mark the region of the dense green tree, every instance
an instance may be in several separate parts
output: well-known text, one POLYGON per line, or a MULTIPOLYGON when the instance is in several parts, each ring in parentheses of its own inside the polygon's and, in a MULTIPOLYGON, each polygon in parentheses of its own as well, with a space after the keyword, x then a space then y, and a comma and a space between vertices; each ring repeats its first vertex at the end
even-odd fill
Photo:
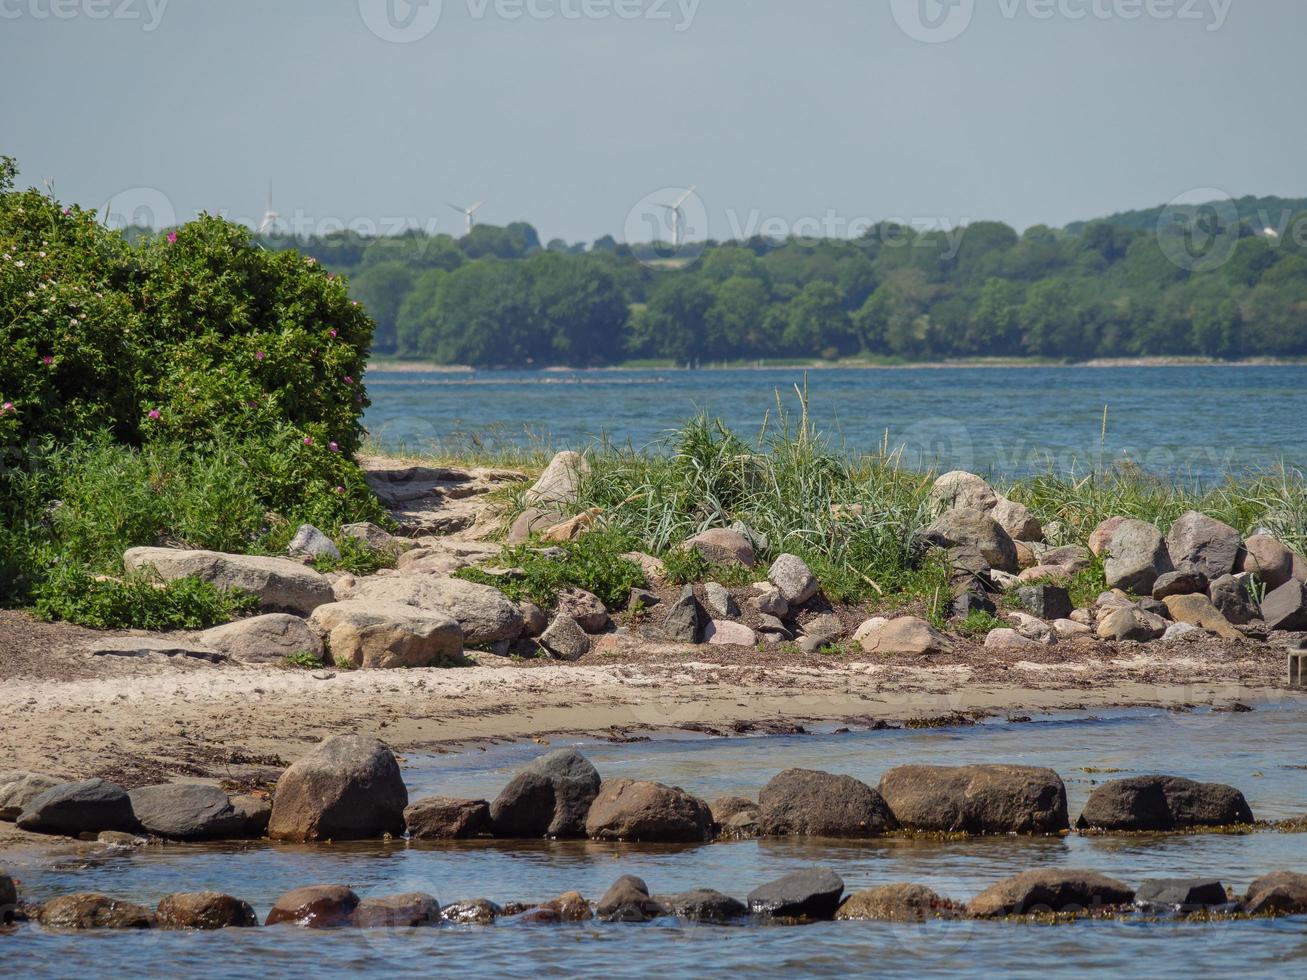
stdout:
POLYGON ((392 353, 397 349, 397 321, 400 307, 412 288, 416 277, 412 269, 401 262, 387 262, 365 267, 350 280, 350 295, 365 306, 376 324, 373 347, 377 352, 392 353))

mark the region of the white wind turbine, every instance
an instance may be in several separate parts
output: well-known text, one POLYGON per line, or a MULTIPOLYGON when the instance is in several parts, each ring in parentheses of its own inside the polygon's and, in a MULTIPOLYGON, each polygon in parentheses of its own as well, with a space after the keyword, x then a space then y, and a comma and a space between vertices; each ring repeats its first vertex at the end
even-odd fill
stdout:
POLYGON ((259 234, 268 234, 274 230, 277 224, 280 219, 280 215, 273 209, 271 185, 269 185, 266 210, 257 230, 259 234))
POLYGON ((679 248, 682 244, 682 240, 684 217, 682 207, 686 202, 696 191, 698 185, 692 185, 675 203, 670 205, 662 204, 658 205, 669 212, 671 217, 672 247, 679 248))
POLYGON ((469 207, 463 207, 451 203, 447 206, 464 215, 466 222, 465 230, 467 234, 471 233, 475 223, 474 215, 486 203, 482 201, 476 203, 469 207))

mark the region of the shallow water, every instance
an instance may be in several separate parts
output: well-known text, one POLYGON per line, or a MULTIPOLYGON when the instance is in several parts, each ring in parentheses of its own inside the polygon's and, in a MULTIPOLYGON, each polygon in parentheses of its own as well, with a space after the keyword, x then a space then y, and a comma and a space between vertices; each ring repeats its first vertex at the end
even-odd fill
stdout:
MULTIPOLYGON (((1198 925, 1117 921, 1053 927, 982 923, 827 924, 799 927, 709 927, 666 921, 639 926, 596 924, 308 934, 293 930, 236 930, 210 935, 154 933, 60 936, 27 926, 0 939, 5 962, 37 975, 169 972, 233 977, 302 970, 310 954, 315 975, 444 970, 498 975, 643 974, 655 969, 675 975, 905 973, 973 972, 1054 977, 1107 969, 1136 975, 1217 974, 1277 969, 1307 956, 1307 920, 1198 925)), ((96 890, 151 905, 169 891, 214 888, 240 895, 264 915, 278 894, 302 884, 348 882, 363 896, 423 890, 447 902, 481 895, 499 901, 548 899, 572 888, 596 899, 620 873, 641 874, 656 893, 708 886, 742 897, 755 885, 815 862, 836 868, 850 890, 897 881, 917 881, 962 901, 1004 876, 1038 866, 1091 867, 1136 885, 1147 877, 1214 875, 1241 892, 1256 875, 1272 870, 1307 870, 1307 835, 1261 832, 1244 836, 1206 835, 1129 838, 982 839, 971 841, 769 841, 659 847, 586 843, 503 844, 168 847, 121 853, 94 852, 53 865, 30 853, 8 863, 34 901, 75 890, 96 890)), ((1053 766, 1065 779, 1073 820, 1096 780, 1159 771, 1236 785, 1262 820, 1301 816, 1307 808, 1307 762, 1295 751, 1307 735, 1307 709, 1289 704, 1260 706, 1251 714, 1121 711, 1040 717, 1030 724, 993 721, 972 727, 726 739, 674 738, 631 744, 577 743, 606 777, 648 778, 673 783, 707 798, 734 792, 752 796, 776 771, 794 766, 848 773, 874 784, 888 767, 906 762, 954 763, 1000 761, 1053 766)), ((549 749, 531 743, 404 760, 411 797, 432 794, 492 798, 522 763, 549 749)))
MULTIPOLYGON (((891 448, 904 447, 904 461, 913 468, 965 469, 986 474, 1014 476, 1043 471, 1077 472, 1127 457, 1154 473, 1205 480, 1283 462, 1307 465, 1307 429, 1295 422, 1307 415, 1307 365, 1279 366, 1189 366, 1134 368, 1039 367, 993 368, 824 369, 806 372, 813 420, 837 444, 859 453, 876 449, 888 433, 891 448), (1104 407, 1109 410, 1106 439, 1102 440, 1104 407)), ((582 447, 604 436, 617 443, 646 447, 702 409, 722 418, 742 437, 755 438, 767 411, 775 418, 777 390, 789 411, 798 408, 793 386, 805 382, 802 368, 757 370, 420 373, 369 371, 367 382, 373 403, 364 422, 383 445, 413 449, 458 448, 474 434, 490 447, 544 440, 553 448, 582 447)))

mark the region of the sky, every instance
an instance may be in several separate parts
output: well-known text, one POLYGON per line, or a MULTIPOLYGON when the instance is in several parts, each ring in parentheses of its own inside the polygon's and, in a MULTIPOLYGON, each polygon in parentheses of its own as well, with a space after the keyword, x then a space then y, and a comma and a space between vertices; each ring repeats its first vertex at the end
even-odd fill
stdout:
POLYGON ((257 224, 271 199, 286 226, 302 233, 345 227, 383 232, 406 226, 461 234, 464 219, 447 205, 486 202, 476 218, 495 225, 529 220, 546 240, 590 241, 605 234, 632 241, 666 236, 667 205, 694 187, 682 210, 684 236, 724 239, 757 232, 843 235, 881 218, 949 227, 980 220, 1053 225, 1171 201, 1262 194, 1307 197, 1307 128, 1300 124, 1307 5, 1298 0, 430 0, 412 5, 404 0, 0 0, 0 153, 17 156, 24 185, 50 179, 59 198, 168 224, 206 210, 257 224))

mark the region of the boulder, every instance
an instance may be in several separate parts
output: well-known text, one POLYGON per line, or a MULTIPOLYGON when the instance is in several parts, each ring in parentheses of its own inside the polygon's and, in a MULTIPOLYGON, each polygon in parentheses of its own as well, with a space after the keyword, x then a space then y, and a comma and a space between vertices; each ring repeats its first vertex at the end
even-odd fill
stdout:
POLYGON ((1261 611, 1251 592, 1247 574, 1225 575, 1211 583, 1207 592, 1215 608, 1231 623, 1237 625, 1246 625, 1261 617, 1261 611))
POLYGON ((99 893, 75 893, 57 897, 45 903, 40 909, 35 918, 46 929, 67 930, 98 929, 147 929, 155 927, 156 921, 153 911, 138 905, 119 901, 99 893))
POLYGON ((586 818, 586 834, 593 839, 639 842, 702 842, 710 837, 711 817, 707 804, 678 788, 657 783, 622 779, 603 782, 586 818))
POLYGON ((1167 628, 1161 639, 1165 642, 1181 641, 1190 636, 1207 636, 1206 631, 1197 626, 1186 623, 1176 623, 1167 628))
POLYGON ((747 605, 760 614, 771 616, 782 619, 789 615, 789 605, 776 587, 767 582, 754 588, 758 590, 758 594, 747 601, 747 605))
POLYGON ((31 800, 17 819, 18 827, 25 830, 73 836, 109 830, 132 832, 137 826, 128 794, 120 787, 100 779, 91 780, 59 784, 44 791, 31 800))
POLYGON ((243 836, 253 839, 265 836, 271 813, 271 803, 268 799, 251 795, 237 795, 230 798, 232 807, 244 822, 245 828, 243 836))
POLYGON ((358 895, 347 886, 311 886, 295 889, 280 896, 275 902, 265 921, 266 926, 286 924, 307 928, 324 929, 353 926, 353 916, 360 903, 358 895))
POLYGON ((950 608, 954 618, 965 619, 974 613, 982 613, 992 616, 997 616, 997 607, 994 602, 985 592, 968 589, 959 593, 955 596, 950 608))
POLYGON ((441 913, 443 921, 458 925, 491 925, 502 913, 501 907, 487 899, 475 899, 452 903, 442 908, 441 913))
POLYGON ((1125 519, 1115 531, 1107 548, 1104 569, 1107 586, 1112 589, 1119 589, 1139 595, 1150 595, 1158 577, 1166 572, 1174 570, 1165 540, 1156 527, 1143 521, 1125 519))
POLYGON ((670 914, 688 921, 717 924, 727 923, 743 917, 748 914, 748 907, 738 900, 715 890, 707 889, 697 889, 660 898, 660 902, 670 914))
POLYGON ((1245 897, 1243 911, 1250 915, 1278 916, 1287 915, 1297 915, 1307 913, 1307 874, 1281 871, 1261 876, 1252 882, 1245 897))
POLYGON ((948 509, 963 508, 987 512, 993 510, 999 502, 999 496, 982 477, 965 471, 952 471, 941 476, 935 481, 928 498, 931 507, 934 512, 941 512, 948 509))
POLYGON ((695 643, 699 640, 701 617, 700 608, 692 586, 687 585, 682 588, 681 596, 668 610, 663 620, 662 633, 670 642, 695 643))
POLYGON ((388 896, 367 897, 361 900, 354 910, 350 924, 361 929, 407 929, 439 926, 442 920, 441 908, 436 898, 428 893, 415 892, 388 896))
POLYGON ((1054 548, 1038 545, 1031 545, 1040 565, 1061 567, 1071 574, 1086 570, 1092 565, 1092 556, 1088 549, 1075 545, 1071 545, 1054 548))
POLYGON ((63 781, 52 777, 33 773, 6 773, 4 781, 0 781, 0 820, 11 822, 16 821, 23 811, 34 799, 53 787, 60 785, 63 781))
POLYGON ((321 661, 325 653, 322 637, 302 617, 286 614, 267 614, 233 622, 201 633, 198 638, 201 644, 241 663, 256 664, 278 663, 295 654, 308 653, 321 661))
POLYGON ((1052 625, 1054 630, 1060 639, 1065 640, 1083 636, 1093 636, 1093 629, 1089 626, 1069 618, 1055 620, 1052 625))
POLYGON ((755 645, 757 638, 753 631, 748 627, 740 623, 723 620, 712 620, 704 627, 703 636, 704 642, 710 645, 751 647, 755 645))
POLYGON ((961 907, 924 886, 915 884, 889 884, 861 891, 850 896, 841 904, 835 916, 836 920, 869 921, 919 922, 929 919, 956 917, 961 911, 961 907))
POLYGON ((543 507, 575 504, 578 499, 578 491, 581 481, 590 471, 589 463, 582 454, 574 451, 564 451, 556 454, 536 482, 526 491, 524 498, 527 503, 543 507))
POLYGON ((304 524, 299 527, 289 543, 287 550, 291 556, 313 559, 326 558, 332 560, 339 561, 341 557, 340 551, 327 535, 312 525, 304 524))
POLYGON ((324 741, 284 772, 277 783, 268 831, 272 839, 301 841, 369 839, 402 834, 408 797, 397 762, 389 747, 375 738, 359 735, 338 735, 324 741))
POLYGON ((1037 585, 1020 588, 1017 593, 1018 600, 1027 611, 1039 619, 1052 620, 1068 618, 1074 608, 1068 591, 1065 587, 1050 585, 1037 585))
POLYGON ((768 836, 812 836, 842 838, 870 838, 897 828, 898 822, 880 793, 850 776, 790 768, 769 781, 759 794, 759 827, 762 834, 768 836))
POLYGON ((1024 584, 1037 584, 1041 583, 1060 584, 1067 584, 1074 574, 1065 566, 1040 564, 1024 569, 1017 578, 1018 582, 1024 584))
POLYGON ((1134 891, 1119 881, 1091 871, 1067 869, 1042 869, 1022 873, 1004 880, 988 888, 973 899, 967 907, 968 915, 979 918, 992 918, 1012 915, 1063 914, 1078 914, 1130 905, 1134 899, 1134 891))
POLYGON ((747 897, 749 909, 752 913, 784 918, 828 920, 834 917, 844 890, 844 881, 829 868, 814 867, 793 872, 754 889, 747 897))
POLYGON ((1014 574, 1021 571, 1015 544, 1009 534, 989 515, 980 511, 963 508, 955 508, 944 513, 929 526, 914 533, 912 540, 913 553, 919 558, 932 548, 941 548, 947 551, 959 548, 977 551, 987 567, 1014 574))
POLYGON ((921 656, 951 652, 953 646, 952 641, 925 621, 911 616, 891 620, 875 617, 864 622, 855 633, 854 640, 867 654, 921 656))
POLYGON ((1102 557, 1106 552, 1117 529, 1126 522, 1127 518, 1118 516, 1108 518, 1099 524, 1091 534, 1088 541, 1088 549, 1094 557, 1102 557))
POLYGON ((586 816, 602 785, 599 773, 587 759, 574 749, 561 749, 535 759, 507 785, 491 805, 491 819, 496 837, 533 839, 545 837, 577 838, 586 836, 586 816))
POLYGON ((226 894, 215 892, 195 893, 174 893, 166 896, 159 902, 156 914, 158 924, 161 928, 180 930, 214 930, 233 927, 238 928, 258 927, 259 921, 251 904, 226 894))
POLYGON ((124 553, 123 562, 127 572, 153 575, 166 583, 194 576, 220 589, 242 591, 254 595, 264 611, 283 611, 306 616, 318 606, 335 600, 330 582, 316 571, 290 559, 139 546, 124 553))
POLYGON ((408 834, 415 840, 434 840, 467 839, 491 835, 492 829, 489 802, 482 800, 468 800, 439 797, 428 797, 411 804, 404 811, 404 819, 408 834))
POLYGON ((549 621, 544 611, 530 601, 524 600, 518 604, 524 620, 523 636, 530 638, 539 638, 548 629, 549 621))
POLYGON ((646 884, 643 879, 630 875, 623 875, 607 890, 596 906, 596 914, 605 921, 642 922, 662 915, 667 911, 661 903, 651 898, 646 884))
POLYGON ((1208 826, 1217 827, 1253 823, 1253 814, 1242 794, 1235 788, 1220 784, 1201 784, 1181 777, 1149 775, 1106 782, 1092 792, 1077 823, 1077 828, 1117 832, 1168 831, 1208 826))
POLYGON ((1163 636, 1170 623, 1165 620, 1134 606, 1116 607, 1099 617, 1097 633, 1100 639, 1108 640, 1146 642, 1163 636))
POLYGON ((1045 538, 1042 526, 1025 505, 1000 496, 994 508, 988 513, 1008 534, 1015 542, 1040 542, 1045 538))
POLYGON ((1243 545, 1242 538, 1238 531, 1228 525, 1195 511, 1188 511, 1176 521, 1167 537, 1167 546, 1171 560, 1177 569, 1201 571, 1211 580, 1233 572, 1243 545))
POLYGON ((525 625, 522 614, 518 607, 498 590, 492 587, 459 579, 417 574, 365 579, 359 582, 349 598, 354 600, 403 604, 456 619, 463 630, 463 642, 469 646, 487 646, 501 640, 512 640, 521 635, 525 625))
POLYGON ((566 613, 558 613, 539 639, 540 643, 555 659, 574 662, 579 660, 590 652, 592 642, 590 637, 573 616, 566 613))
POLYGON ((543 903, 535 911, 548 914, 552 921, 563 922, 577 922, 591 920, 594 916, 589 903, 579 892, 569 891, 556 898, 543 903))
POLYGON ((711 615, 715 618, 723 620, 734 618, 740 616, 740 610, 735 600, 728 590, 719 583, 709 582, 704 585, 704 604, 711 615))
POLYGON ((399 603, 352 598, 318 607, 311 615, 310 623, 327 636, 327 645, 333 657, 343 659, 357 667, 367 669, 392 669, 449 666, 461 660, 463 651, 463 633, 458 622, 447 615, 399 603))
POLYGON ((396 557, 416 547, 416 542, 394 536, 372 522, 360 522, 341 526, 340 533, 343 538, 349 538, 357 542, 367 550, 375 553, 388 554, 396 557))
POLYGON ((0 927, 14 920, 18 902, 18 890, 13 878, 0 869, 0 927))
POLYGON ((522 510, 514 520, 504 541, 510 545, 515 545, 527 543, 533 535, 542 534, 564 519, 563 513, 558 509, 529 506, 522 510))
POLYGON ((1273 591, 1293 579, 1294 553, 1279 541, 1265 534, 1256 534, 1245 540, 1236 565, 1236 572, 1255 574, 1273 591))
POLYGON ((602 601, 593 594, 577 588, 567 588, 559 591, 557 595, 557 612, 570 615, 587 634, 597 634, 602 632, 609 626, 610 620, 609 614, 602 601))
POLYGON ((1000 628, 989 631, 986 635, 984 645, 985 649, 1013 652, 1028 650, 1032 651, 1040 649, 1043 645, 1036 640, 1025 637, 1015 629, 1000 628))
POLYGON ((895 767, 882 776, 878 790, 896 819, 905 828, 922 831, 984 835, 1015 834, 1056 834, 1069 828, 1065 787, 1059 776, 1052 769, 993 764, 952 767, 913 765, 895 767))
POLYGON ((142 787, 132 790, 128 794, 135 817, 143 829, 156 836, 178 840, 236 839, 257 836, 260 830, 251 826, 247 817, 233 806, 226 793, 214 785, 183 782, 142 787))
POLYGON ((789 554, 782 554, 773 563, 768 571, 768 579, 791 609, 803 605, 818 593, 820 586, 816 578, 805 562, 796 556, 789 554))
POLYGON ((1186 623, 1200 627, 1226 639, 1241 639, 1244 635, 1230 623, 1205 594, 1199 593, 1166 596, 1165 603, 1171 619, 1178 623, 1186 623))
POLYGON ((1151 879, 1143 882, 1136 893, 1135 902, 1141 907, 1153 909, 1173 909, 1183 912, 1192 912, 1207 907, 1224 905, 1229 902, 1224 885, 1217 879, 1151 879))
POLYGON ((667 583, 667 571, 665 563, 657 557, 641 552, 628 552, 620 557, 639 565, 647 581, 653 585, 662 585, 667 583))
POLYGON ((1307 583, 1293 579, 1266 595, 1261 604, 1261 614, 1269 629, 1284 631, 1307 631, 1307 583))
POLYGON ((1179 571, 1167 572, 1157 578, 1150 596, 1155 600, 1164 601, 1169 597, 1202 593, 1205 597, 1209 586, 1207 575, 1195 569, 1187 569, 1179 571))
POLYGON ((756 562, 756 556, 753 545, 745 535, 735 529, 715 528, 700 533, 686 540, 682 545, 684 549, 697 551, 708 563, 715 565, 741 565, 747 568, 753 567, 756 562))
POLYGON ((713 825, 719 837, 730 839, 751 839, 759 836, 760 809, 757 803, 747 798, 726 796, 718 798, 710 802, 709 807, 713 825))

